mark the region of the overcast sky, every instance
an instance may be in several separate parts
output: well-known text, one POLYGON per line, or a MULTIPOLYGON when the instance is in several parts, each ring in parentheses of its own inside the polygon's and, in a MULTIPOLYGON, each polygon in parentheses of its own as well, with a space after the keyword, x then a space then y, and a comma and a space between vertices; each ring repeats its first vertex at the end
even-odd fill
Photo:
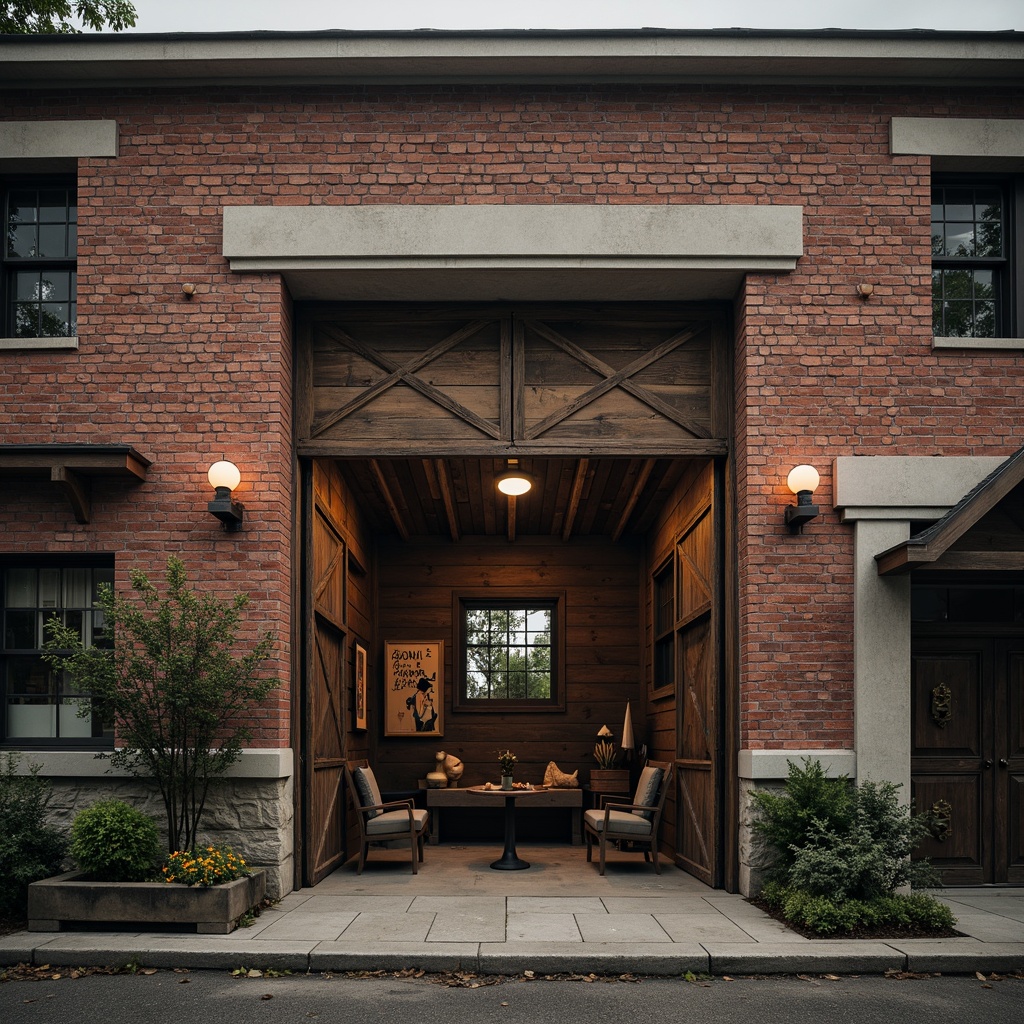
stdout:
POLYGON ((973 30, 1024 30, 1024 0, 514 0, 298 0, 132 0, 139 16, 135 32, 187 32, 265 30, 373 29, 604 28, 845 28, 849 29, 906 28, 973 30))

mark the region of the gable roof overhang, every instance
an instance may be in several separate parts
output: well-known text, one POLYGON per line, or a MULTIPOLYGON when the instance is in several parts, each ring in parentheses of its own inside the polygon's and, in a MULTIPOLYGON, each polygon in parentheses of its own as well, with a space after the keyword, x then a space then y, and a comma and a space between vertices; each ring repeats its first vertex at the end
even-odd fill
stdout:
POLYGON ((168 87, 210 84, 479 83, 483 82, 578 83, 614 82, 720 84, 897 84, 1018 85, 1024 78, 1024 33, 1002 32, 717 29, 713 30, 640 29, 632 30, 344 31, 46 35, 0 37, 0 89, 145 85, 168 87))
POLYGON ((1024 483, 1024 446, 982 480, 940 519, 923 531, 875 556, 878 574, 882 576, 905 574, 915 569, 968 570, 1024 570, 1024 523, 1018 534, 1010 535, 1012 545, 993 545, 986 536, 978 536, 972 543, 970 531, 1024 483))

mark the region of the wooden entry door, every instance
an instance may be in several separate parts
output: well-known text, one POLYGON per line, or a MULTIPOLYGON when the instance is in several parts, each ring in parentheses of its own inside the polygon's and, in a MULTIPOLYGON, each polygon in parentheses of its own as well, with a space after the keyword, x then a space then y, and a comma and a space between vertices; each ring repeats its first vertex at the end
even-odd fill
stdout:
POLYGON ((916 807, 935 809, 945 820, 936 837, 923 844, 920 851, 941 873, 945 884, 1024 883, 1024 639, 962 638, 915 638, 912 664, 912 792, 916 807))
POLYGON ((347 554, 344 540, 326 502, 316 493, 308 503, 306 580, 307 586, 306 650, 307 654, 303 708, 303 883, 313 886, 342 863, 345 852, 344 805, 343 781, 345 750, 344 702, 347 630, 346 625, 346 584, 347 554))

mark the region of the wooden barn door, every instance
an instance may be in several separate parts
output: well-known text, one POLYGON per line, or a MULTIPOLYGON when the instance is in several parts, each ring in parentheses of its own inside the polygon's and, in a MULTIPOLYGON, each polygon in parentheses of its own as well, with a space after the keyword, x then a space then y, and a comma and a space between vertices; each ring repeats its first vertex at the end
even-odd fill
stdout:
POLYGON ((921 845, 920 855, 929 857, 947 885, 1024 883, 1024 641, 981 637, 961 638, 915 638, 912 665, 912 795, 918 808, 934 810, 943 820, 934 838, 921 845))
POLYGON ((306 567, 307 595, 306 640, 307 644, 306 689, 304 704, 304 756, 305 818, 303 831, 304 859, 303 872, 305 885, 314 885, 341 864, 345 855, 343 778, 345 750, 345 736, 346 594, 346 550, 342 535, 327 506, 310 483, 313 498, 308 503, 306 567))
POLYGON ((720 792, 722 743, 721 739, 720 650, 719 644, 721 576, 716 539, 716 506, 714 474, 706 473, 708 484, 676 544, 677 620, 676 624, 677 794, 676 823, 676 858, 678 865, 710 885, 721 885, 721 805, 720 792))

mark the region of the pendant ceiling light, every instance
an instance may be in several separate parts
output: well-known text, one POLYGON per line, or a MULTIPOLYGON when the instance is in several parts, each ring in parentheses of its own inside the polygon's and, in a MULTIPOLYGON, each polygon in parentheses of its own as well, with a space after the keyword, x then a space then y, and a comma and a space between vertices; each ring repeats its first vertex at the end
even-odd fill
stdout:
POLYGON ((527 493, 532 487, 532 479, 518 467, 518 459, 508 459, 508 470, 497 478, 497 489, 507 496, 517 497, 527 493))

